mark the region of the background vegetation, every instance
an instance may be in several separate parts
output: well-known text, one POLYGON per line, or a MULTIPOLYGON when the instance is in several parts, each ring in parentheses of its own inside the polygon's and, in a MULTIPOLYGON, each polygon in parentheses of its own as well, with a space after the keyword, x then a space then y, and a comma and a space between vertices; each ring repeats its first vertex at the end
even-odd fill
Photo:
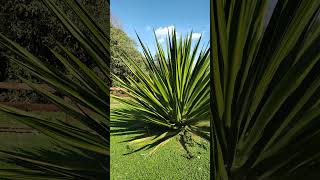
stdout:
MULTIPOLYGON (((57 41, 63 44, 83 62, 89 66, 95 66, 91 63, 90 58, 79 44, 78 42, 43 3, 39 0, 13 0, 11 1, 1 0, 0 15, 0 19, 2 23, 0 27, 0 32, 4 34, 9 38, 20 44, 23 47, 54 67, 58 67, 63 69, 63 65, 53 57, 49 49, 52 49, 61 52, 57 45, 57 41)), ((136 48, 135 42, 130 38, 126 34, 121 28, 118 21, 112 20, 113 24, 110 29, 111 41, 111 52, 112 56, 111 67, 111 72, 122 78, 131 74, 120 60, 123 55, 120 51, 120 48, 128 53, 129 57, 141 63, 142 54, 136 48)), ((34 82, 40 82, 29 73, 10 61, 2 55, 6 51, 0 47, 0 81, 13 82, 20 82, 18 75, 34 82)), ((14 91, 0 90, 0 101, 13 101, 36 102, 47 102, 45 98, 34 92, 28 91, 14 91)), ((109 13, 104 10, 100 0, 79 0, 90 12, 98 23, 107 31, 107 22, 110 22, 109 13)), ((73 12, 66 7, 64 3, 54 0, 67 14, 79 27, 81 30, 86 31, 75 17, 73 12)), ((112 85, 117 87, 117 84, 112 85)))
POLYGON ((60 42, 56 42, 60 50, 50 49, 50 54, 54 55, 57 62, 60 61, 64 68, 60 68, 48 63, 43 58, 39 57, 8 38, 5 34, 0 33, 0 45, 10 52, 5 54, 10 61, 15 63, 48 85, 56 91, 61 93, 71 101, 68 101, 58 95, 54 94, 28 79, 21 78, 21 80, 33 89, 48 99, 77 123, 67 123, 60 120, 56 116, 53 120, 47 115, 23 111, 0 103, 1 112, 15 121, 25 125, 42 133, 41 134, 51 138, 63 146, 58 146, 46 147, 43 149, 24 149, 22 148, 8 151, 0 149, 1 157, 4 161, 9 162, 15 167, 11 169, 1 169, 0 176, 12 179, 20 179, 22 175, 26 179, 105 179, 108 175, 110 167, 108 163, 110 152, 110 137, 109 130, 110 126, 109 109, 110 105, 109 92, 110 76, 109 67, 110 61, 109 38, 109 34, 103 30, 102 26, 95 21, 93 16, 89 16, 89 12, 77 1, 71 0, 62 1, 67 4, 65 8, 72 10, 75 14, 74 18, 78 19, 82 26, 75 24, 73 18, 70 18, 62 8, 52 1, 48 0, 42 0, 46 7, 50 9, 63 25, 78 42, 89 56, 90 63, 85 64, 84 62, 60 42), (71 157, 81 157, 86 163, 73 161, 69 159, 71 157), (59 148, 55 152, 51 152, 53 148, 59 148), (96 67, 98 71, 96 73, 92 67, 96 67), (57 161, 56 155, 60 156, 57 161), (92 62, 95 66, 90 66, 92 62), (99 76, 98 72, 102 72, 99 76))

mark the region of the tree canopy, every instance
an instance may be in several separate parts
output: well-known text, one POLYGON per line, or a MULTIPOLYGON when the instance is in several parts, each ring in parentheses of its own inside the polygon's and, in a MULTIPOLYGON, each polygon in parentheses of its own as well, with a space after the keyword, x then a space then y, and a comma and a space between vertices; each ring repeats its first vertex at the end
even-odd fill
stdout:
MULTIPOLYGON (((111 31, 110 29, 111 37, 111 67, 111 72, 121 78, 131 75, 130 71, 128 69, 123 62, 123 59, 127 58, 125 56, 135 61, 140 65, 143 65, 142 62, 143 55, 136 49, 136 42, 132 39, 121 29, 112 25, 111 26, 111 31), (124 51, 126 55, 123 54, 124 51)), ((115 81, 113 85, 116 85, 115 81)))
MULTIPOLYGON (((66 47, 74 53, 84 62, 90 65, 90 58, 79 45, 79 44, 45 5, 40 0, 32 0, 28 1, 22 0, 16 0, 8 1, 0 0, 2 5, 0 8, 0 19, 2 23, 0 31, 8 37, 23 46, 28 50, 52 65, 62 67, 61 62, 56 61, 49 49, 59 51, 57 44, 57 42, 66 45, 66 47)), ((98 24, 102 26, 107 33, 111 35, 111 53, 112 57, 111 66, 111 72, 121 77, 129 75, 128 70, 121 61, 122 55, 121 51, 125 51, 129 58, 132 58, 138 62, 141 61, 142 55, 136 48, 135 42, 121 29, 119 25, 112 26, 110 30, 107 26, 110 20, 108 12, 104 10, 103 1, 99 1, 81 0, 81 2, 90 13, 93 14, 98 24)), ((17 79, 17 75, 30 79, 32 78, 29 74, 12 63, 8 63, 5 57, 0 55, 0 81, 17 79)), ((81 24, 77 22, 72 11, 66 8, 65 4, 59 1, 58 5, 65 10, 70 18, 75 20, 75 22, 81 29, 81 24)), ((4 50, 0 48, 0 52, 4 53, 4 50)))

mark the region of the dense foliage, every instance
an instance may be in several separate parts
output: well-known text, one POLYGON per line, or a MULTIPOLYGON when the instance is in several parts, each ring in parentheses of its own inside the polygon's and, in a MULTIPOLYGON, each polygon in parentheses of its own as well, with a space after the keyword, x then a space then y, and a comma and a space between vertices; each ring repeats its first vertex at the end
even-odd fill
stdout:
MULTIPOLYGON (((132 74, 127 66, 123 63, 122 59, 128 58, 126 56, 130 57, 129 58, 134 60, 139 66, 143 66, 144 65, 142 60, 143 58, 142 54, 136 49, 136 45, 134 41, 122 30, 118 27, 114 26, 111 26, 110 33, 111 41, 111 45, 110 47, 112 60, 111 61, 111 72, 116 75, 122 79, 125 79, 126 76, 132 76, 132 74), (123 52, 127 52, 125 56, 123 52)), ((113 86, 115 86, 120 85, 115 81, 113 81, 113 86)))
MULTIPOLYGON (((11 39, 18 43, 37 56, 54 67, 58 67, 64 69, 62 64, 50 53, 50 48, 59 51, 59 49, 56 42, 61 42, 71 51, 85 63, 92 66, 94 64, 90 64, 90 56, 88 56, 78 42, 68 31, 48 8, 39 0, 19 0, 5 1, 1 1, 0 13, 1 23, 0 32, 4 34, 11 39)), ((30 72, 26 71, 15 63, 10 61, 2 55, 4 54, 6 49, 0 47, 1 81, 16 82, 20 82, 19 76, 39 83, 39 80, 31 75, 30 72)), ((4 101, 43 102, 47 102, 47 100, 37 93, 31 91, 1 90, 0 99, 4 101)), ((108 17, 104 14, 98 16, 97 11, 97 1, 80 0, 99 22, 106 28, 105 24, 102 24, 103 21, 109 21, 108 17)), ((66 11, 68 16, 69 17, 80 26, 80 24, 71 10, 67 8, 66 4, 59 2, 58 5, 66 11)), ((80 29, 84 30, 83 25, 80 29)))
MULTIPOLYGON (((90 62, 90 57, 81 46, 78 42, 60 22, 58 18, 39 0, 32 0, 28 1, 22 0, 16 0, 8 1, 2 0, 0 10, 0 19, 2 23, 0 28, 0 32, 4 34, 11 39, 18 43, 37 56, 55 67, 63 69, 63 65, 50 53, 50 48, 60 52, 56 42, 63 43, 68 49, 79 57, 81 61, 92 67, 95 65, 90 62)), ((123 30, 112 26, 110 31, 107 26, 110 21, 108 14, 110 13, 105 11, 106 7, 101 0, 79 0, 95 19, 96 22, 102 27, 105 32, 110 32, 112 42, 111 47, 111 51, 113 58, 111 62, 111 71, 121 77, 127 76, 130 72, 119 59, 122 55, 120 49, 129 52, 129 56, 137 61, 141 61, 142 55, 136 50, 134 41, 127 36, 123 30)), ((20 81, 18 76, 21 76, 34 82, 38 82, 37 78, 31 76, 31 74, 18 66, 1 55, 6 50, 2 48, 0 52, 0 81, 20 81)), ((13 97, 18 100, 24 100, 33 98, 33 101, 44 101, 44 99, 39 99, 40 97, 34 93, 23 91, 18 92, 10 91, 2 95, 2 97, 8 96, 13 97)), ((72 19, 78 26, 81 30, 86 31, 86 30, 77 19, 72 11, 67 7, 65 2, 54 0, 60 8, 64 9, 68 17, 72 19)))
MULTIPOLYGON (((54 56, 50 53, 50 49, 58 50, 58 47, 55 42, 60 42, 66 45, 66 47, 76 54, 84 61, 88 61, 89 56, 85 54, 77 41, 66 29, 45 5, 41 1, 37 0, 23 1, 25 0, 14 0, 12 1, 3 1, 1 8, 1 13, 3 25, 1 27, 1 32, 20 44, 28 50, 36 55, 40 58, 50 63, 51 65, 63 67, 60 62, 55 60, 54 56)), ((86 6, 93 12, 94 8, 96 4, 92 2, 86 6)), ((25 72, 20 71, 7 78, 12 79, 18 77, 12 77, 15 75, 20 75, 25 72)), ((68 16, 74 19, 74 13, 68 9, 68 16)), ((65 3, 59 3, 59 6, 67 10, 65 3)), ((108 20, 105 16, 104 20, 108 20)))
POLYGON ((60 68, 54 68, 40 57, 38 57, 29 51, 0 33, 0 43, 9 53, 5 54, 10 61, 14 62, 26 71, 30 72, 33 76, 44 82, 56 91, 60 92, 72 101, 69 101, 52 93, 29 80, 21 78, 21 80, 52 102, 77 123, 73 124, 66 123, 58 119, 53 120, 46 116, 37 113, 27 112, 20 110, 1 104, 0 109, 2 113, 15 120, 39 131, 44 135, 53 139, 60 146, 48 147, 39 149, 35 143, 35 148, 21 151, 6 151, 0 148, 0 155, 1 161, 10 162, 14 168, 10 169, 0 169, 0 177, 4 177, 10 179, 88 179, 92 180, 101 179, 105 179, 108 177, 109 167, 108 159, 110 150, 109 119, 109 94, 110 74, 109 69, 110 59, 110 37, 86 10, 75 0, 68 0, 64 1, 69 9, 74 12, 76 17, 86 31, 82 31, 80 27, 60 8, 50 0, 42 0, 46 7, 51 10, 61 23, 79 43, 83 49, 90 57, 91 63, 95 65, 101 73, 100 77, 88 64, 83 63, 81 59, 60 42, 56 42, 59 50, 51 49, 50 53, 56 60, 60 62, 67 73, 60 68), (56 156, 60 157, 58 162, 56 156))
POLYGON ((270 19, 265 26, 267 4, 276 1, 266 0, 259 1, 255 0, 242 1, 234 0, 211 0, 211 109, 213 116, 211 123, 212 131, 212 179, 218 180, 238 179, 236 180, 259 179, 319 179, 320 153, 320 105, 319 97, 320 91, 320 76, 319 72, 320 66, 320 27, 317 22, 320 11, 320 0, 277 0, 270 19))
POLYGON ((208 139, 208 129, 210 115, 209 108, 209 79, 209 52, 206 48, 199 50, 200 38, 194 45, 192 42, 192 33, 185 38, 178 39, 174 30, 168 38, 166 49, 162 48, 156 36, 157 53, 156 51, 157 62, 141 41, 139 39, 145 55, 144 61, 146 71, 133 60, 128 57, 123 60, 134 76, 126 78, 125 82, 119 78, 116 78, 120 84, 126 91, 130 98, 115 98, 128 105, 128 109, 118 110, 114 111, 114 121, 112 126, 118 127, 117 134, 125 133, 139 134, 131 142, 133 149, 138 150, 142 148, 154 148, 153 152, 176 136, 181 136, 181 141, 183 145, 187 144, 188 139, 193 138, 189 135, 197 135, 208 139))

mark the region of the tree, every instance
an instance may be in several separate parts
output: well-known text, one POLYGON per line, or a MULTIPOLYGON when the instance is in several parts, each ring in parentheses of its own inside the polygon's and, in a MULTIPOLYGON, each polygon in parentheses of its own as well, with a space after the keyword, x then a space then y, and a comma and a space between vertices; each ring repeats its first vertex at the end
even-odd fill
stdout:
MULTIPOLYGON (((55 15, 39 0, 14 0, 10 1, 3 1, 0 8, 0 16, 2 24, 0 28, 0 32, 4 33, 8 37, 16 42, 52 66, 61 68, 65 73, 69 73, 64 68, 60 61, 57 61, 53 54, 50 53, 51 49, 59 52, 63 52, 58 48, 57 42, 62 43, 83 62, 96 70, 95 64, 91 62, 91 58, 81 46, 79 42, 72 35, 63 25, 55 15)), ((0 74, 1 81, 9 81, 20 82, 19 76, 30 80, 39 83, 39 79, 36 78, 15 63, 10 61, 2 55, 6 50, 0 47, 0 74)), ((103 29, 105 33, 109 33, 108 23, 109 23, 108 13, 101 10, 105 8, 102 3, 102 1, 97 0, 93 1, 89 0, 79 0, 82 3, 103 29)), ((25 91, 20 91, 4 90, 3 94, 7 97, 13 97, 18 101, 26 101, 27 99, 34 102, 47 102, 44 98, 35 92, 25 91)), ((89 33, 77 18, 74 12, 67 7, 65 2, 59 2, 57 5, 64 10, 69 18, 84 32, 89 33)), ((57 0, 52 1, 54 2, 58 2, 57 0)))
MULTIPOLYGON (((111 40, 111 59, 112 57, 111 64, 111 72, 122 79, 125 79, 126 76, 132 76, 132 74, 128 68, 123 62, 123 59, 129 58, 134 60, 140 66, 144 66, 143 61, 143 57, 140 52, 136 49, 136 43, 121 29, 112 25, 110 30, 111 40)), ((114 86, 118 85, 116 81, 113 81, 113 86, 114 86)))
MULTIPOLYGON (((50 53, 50 49, 57 50, 59 49, 56 42, 59 42, 63 44, 80 58, 84 62, 90 65, 90 56, 88 56, 78 42, 60 22, 58 18, 39 0, 32 0, 28 1, 22 0, 14 0, 10 1, 3 1, 0 9, 0 13, 2 20, 2 25, 0 31, 5 34, 11 39, 18 43, 34 54, 46 61, 51 65, 58 67, 64 67, 59 61, 56 61, 55 57, 50 53)), ((109 22, 109 19, 106 13, 101 13, 101 2, 99 1, 81 0, 80 2, 85 6, 104 30, 107 34, 108 29, 105 23, 109 22)), ((57 5, 64 10, 68 16, 70 18, 78 25, 81 30, 85 30, 79 21, 75 16, 74 12, 67 8, 66 3, 61 2, 57 5)), ((26 78, 28 77, 23 70, 14 70, 18 68, 10 63, 8 68, 14 69, 5 77, 8 79, 17 79, 16 75, 21 75, 26 78)))
MULTIPOLYGON (((11 1, 3 1, 3 5, 0 9, 0 17, 3 21, 0 31, 24 47, 31 52, 44 60, 50 64, 62 68, 64 66, 50 54, 50 49, 59 50, 56 41, 66 45, 66 47, 74 53, 84 62, 91 66, 90 62, 90 58, 76 40, 51 12, 41 1, 37 0, 23 1, 25 0, 15 0, 11 1)), ((85 6, 95 19, 95 20, 103 29, 107 34, 111 33, 111 47, 112 58, 111 65, 112 73, 118 75, 122 78, 130 74, 127 67, 122 63, 121 58, 124 58, 122 52, 123 51, 127 52, 128 56, 134 59, 139 63, 143 57, 140 52, 136 49, 136 43, 122 30, 116 20, 111 21, 116 24, 110 28, 112 29, 107 28, 109 21, 109 12, 103 10, 106 8, 102 0, 91 1, 89 0, 81 0, 80 2, 85 6)), ((3 68, 1 72, 8 72, 6 73, 1 73, 3 79, 10 80, 17 80, 17 75, 30 79, 31 78, 35 79, 26 72, 15 65, 9 62, 8 66, 6 66, 8 62, 3 56, 0 62, 3 68)), ((85 30, 72 11, 66 7, 64 3, 58 3, 58 6, 64 10, 68 16, 70 18, 78 25, 81 30, 85 30)))

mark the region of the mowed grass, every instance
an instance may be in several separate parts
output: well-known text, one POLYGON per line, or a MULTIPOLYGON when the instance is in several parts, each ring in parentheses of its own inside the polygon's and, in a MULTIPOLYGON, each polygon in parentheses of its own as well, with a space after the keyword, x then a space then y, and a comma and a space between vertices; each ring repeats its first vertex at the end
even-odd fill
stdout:
MULTIPOLYGON (((132 136, 127 135, 125 136, 111 136, 111 169, 110 171, 112 180, 145 180, 172 179, 177 180, 181 179, 185 180, 209 179, 210 169, 209 143, 202 141, 206 148, 206 149, 196 146, 191 149, 195 157, 191 159, 186 158, 186 152, 179 143, 177 139, 174 139, 159 149, 152 156, 146 157, 146 154, 150 151, 141 151, 127 155, 123 155, 129 152, 126 142, 123 142, 132 136)), ((1 149, 6 150, 14 150, 18 148, 29 150, 40 148, 54 148, 54 144, 52 139, 42 134, 33 134, 0 133, 0 137, 1 149)), ((11 119, 5 115, 0 113, 0 127, 26 127, 26 126, 11 119)), ((44 113, 44 115, 53 120, 66 118, 65 117, 64 113, 44 113)), ((111 99, 111 110, 117 108, 124 108, 121 104, 111 99)), ((14 166, 0 161, 0 169, 10 168, 14 168, 14 166)))
MULTIPOLYGON (((29 150, 41 148, 46 148, 50 149, 54 148, 54 144, 52 139, 42 134, 38 133, 18 133, 0 132, 0 138, 1 150, 17 151, 17 149, 21 149, 29 151, 29 150)), ((0 114, 0 127, 22 128, 28 127, 16 121, 1 113, 0 114)), ((51 119, 60 118, 60 119, 64 117, 64 113, 45 113, 46 116, 51 119)), ((0 169, 13 168, 15 168, 15 166, 10 164, 8 164, 2 161, 0 161, 0 169)))
MULTIPOLYGON (((182 147, 176 138, 171 140, 171 141, 160 148, 151 156, 145 156, 149 151, 147 150, 139 151, 133 154, 123 155, 130 152, 127 147, 127 142, 121 142, 130 138, 133 135, 123 135, 119 136, 113 135, 111 137, 111 180, 156 180, 160 179, 167 180, 204 180, 209 179, 210 171, 210 158, 209 143, 203 140, 200 142, 206 147, 204 148, 196 145, 190 149, 193 152, 194 158, 190 159, 186 158, 186 152, 182 147)), ((111 98, 111 111, 116 108, 126 108, 122 104, 111 98)))
MULTIPOLYGON (((18 147, 27 151, 34 149, 40 148, 44 148, 49 147, 49 149, 53 148, 54 146, 51 139, 41 134, 36 134, 38 135, 32 134, 22 134, 4 133, 0 133, 0 136, 1 150, 17 151, 16 150, 18 147)), ((2 161, 0 161, 0 169, 13 168, 17 167, 16 166, 11 164, 6 163, 2 161)))

